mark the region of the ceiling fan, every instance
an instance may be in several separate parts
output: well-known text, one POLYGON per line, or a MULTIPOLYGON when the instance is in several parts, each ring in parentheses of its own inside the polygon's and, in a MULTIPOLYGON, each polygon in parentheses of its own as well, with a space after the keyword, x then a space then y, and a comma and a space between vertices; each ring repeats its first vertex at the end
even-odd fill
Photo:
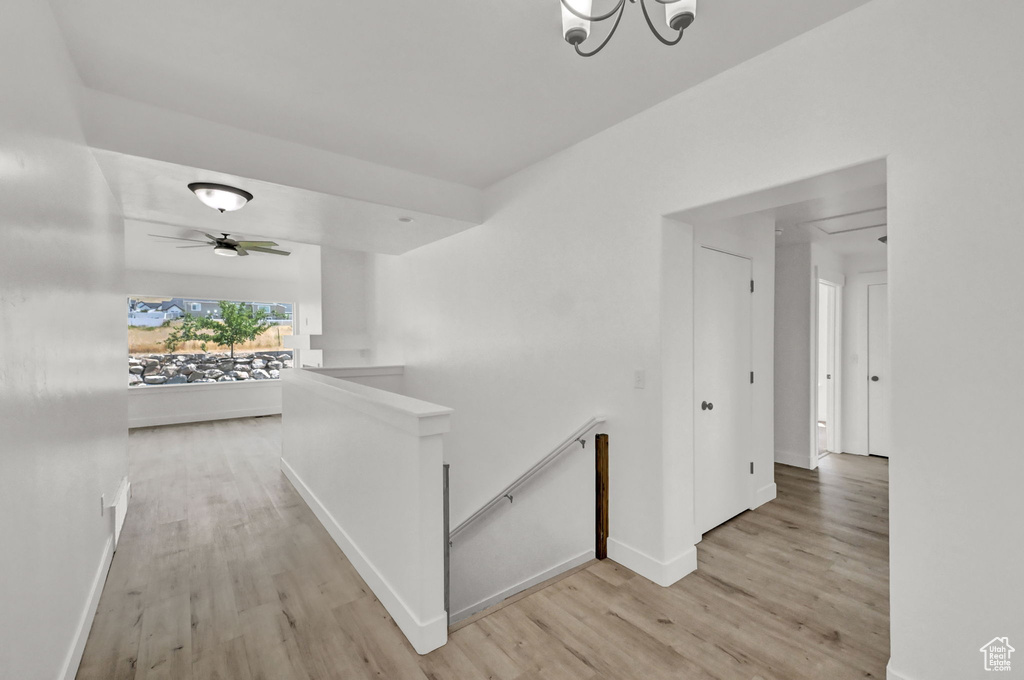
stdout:
POLYGON ((272 247, 279 245, 274 241, 250 241, 244 240, 240 241, 231 239, 229 234, 223 232, 220 238, 204 232, 200 232, 209 240, 203 240, 154 234, 149 235, 159 238, 197 243, 202 245, 178 246, 178 248, 196 248, 213 246, 215 254, 229 257, 240 256, 246 256, 253 252, 288 256, 290 252, 282 250, 276 250, 272 247))

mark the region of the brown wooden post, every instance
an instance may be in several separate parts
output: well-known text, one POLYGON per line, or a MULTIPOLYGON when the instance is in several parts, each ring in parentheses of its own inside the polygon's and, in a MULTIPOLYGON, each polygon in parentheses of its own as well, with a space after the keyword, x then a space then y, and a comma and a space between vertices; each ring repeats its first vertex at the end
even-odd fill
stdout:
POLYGON ((602 560, 607 557, 607 545, 609 517, 608 512, 609 505, 608 492, 609 469, 608 448, 608 434, 597 434, 595 438, 596 476, 596 558, 602 560))

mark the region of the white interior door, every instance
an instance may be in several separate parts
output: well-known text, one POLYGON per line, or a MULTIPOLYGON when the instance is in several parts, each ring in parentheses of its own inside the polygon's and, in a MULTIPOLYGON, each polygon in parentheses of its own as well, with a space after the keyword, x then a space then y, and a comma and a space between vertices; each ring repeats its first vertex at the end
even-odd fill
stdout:
POLYGON ((695 434, 695 514, 697 532, 702 534, 749 508, 752 501, 750 434, 752 423, 752 297, 750 287, 752 264, 749 259, 700 246, 695 253, 695 399, 697 408, 695 434))
POLYGON ((888 324, 888 297, 886 284, 868 285, 868 446, 870 454, 888 457, 890 453, 889 406, 889 386, 890 382, 888 324))

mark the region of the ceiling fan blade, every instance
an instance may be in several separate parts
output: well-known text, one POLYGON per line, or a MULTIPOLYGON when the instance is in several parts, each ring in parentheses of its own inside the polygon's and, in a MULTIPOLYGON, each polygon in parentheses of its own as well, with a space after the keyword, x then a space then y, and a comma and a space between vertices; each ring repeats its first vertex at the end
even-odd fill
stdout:
POLYGON ((203 245, 182 246, 178 246, 175 248, 180 249, 201 248, 209 248, 209 244, 201 244, 203 245))
POLYGON ((240 256, 247 256, 250 254, 247 250, 240 247, 236 247, 235 249, 239 257, 240 256))
POLYGON ((206 237, 215 242, 219 240, 223 237, 216 237, 205 232, 202 232, 206 237))
POLYGON ((256 252, 287 256, 291 254, 290 252, 281 250, 275 250, 273 249, 255 246, 252 246, 247 249, 254 252, 256 252))
POLYGON ((279 245, 275 242, 269 241, 239 241, 238 244, 243 247, 270 247, 279 245))
POLYGON ((148 234, 151 236, 166 239, 175 240, 188 241, 198 243, 203 243, 205 246, 207 242, 196 239, 192 239, 179 237, 167 236, 156 234, 148 234))

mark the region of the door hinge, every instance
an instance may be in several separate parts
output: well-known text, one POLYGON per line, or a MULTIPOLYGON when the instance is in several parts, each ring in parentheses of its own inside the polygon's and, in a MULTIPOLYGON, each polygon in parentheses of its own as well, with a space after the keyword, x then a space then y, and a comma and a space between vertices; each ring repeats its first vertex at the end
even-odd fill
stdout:
POLYGON ((754 291, 754 280, 751 280, 750 283, 750 292, 753 293, 754 291))
POLYGON ((754 474, 754 463, 752 462, 750 462, 750 474, 754 474))
POLYGON ((750 373, 750 383, 753 384, 754 382, 754 373, 752 370, 750 373))

